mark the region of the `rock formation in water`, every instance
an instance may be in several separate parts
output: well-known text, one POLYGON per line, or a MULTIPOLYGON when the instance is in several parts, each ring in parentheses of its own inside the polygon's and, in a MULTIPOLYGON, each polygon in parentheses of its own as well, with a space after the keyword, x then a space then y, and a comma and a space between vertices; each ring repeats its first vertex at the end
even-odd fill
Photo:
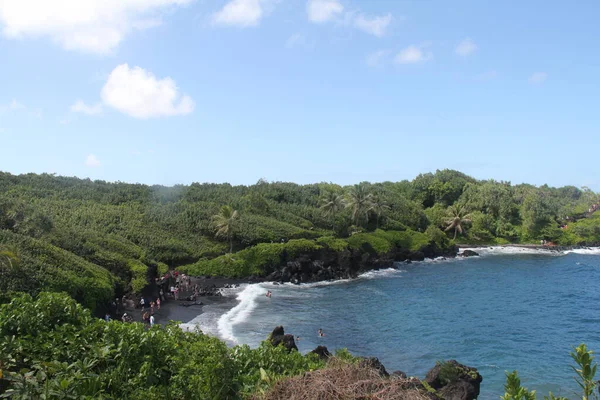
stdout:
POLYGON ((298 350, 298 349, 295 343, 294 336, 290 334, 285 334, 283 326, 278 326, 273 330, 268 339, 273 346, 277 346, 281 344, 289 351, 298 350))
POLYGON ((473 400, 478 397, 482 380, 482 376, 478 373, 477 369, 463 365, 454 360, 451 360, 443 363, 439 363, 428 372, 424 381, 432 388, 436 390, 443 399, 450 400, 473 400))

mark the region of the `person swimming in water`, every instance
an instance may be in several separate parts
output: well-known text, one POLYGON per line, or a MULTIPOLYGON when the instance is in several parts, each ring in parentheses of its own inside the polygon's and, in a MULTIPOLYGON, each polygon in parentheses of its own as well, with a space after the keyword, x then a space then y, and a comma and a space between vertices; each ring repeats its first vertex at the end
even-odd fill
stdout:
POLYGON ((266 294, 266 297, 270 298, 272 297, 272 293, 269 289, 266 294))
POLYGON ((318 333, 319 337, 323 337, 326 335, 322 332, 324 331, 320 328, 319 327, 318 333))

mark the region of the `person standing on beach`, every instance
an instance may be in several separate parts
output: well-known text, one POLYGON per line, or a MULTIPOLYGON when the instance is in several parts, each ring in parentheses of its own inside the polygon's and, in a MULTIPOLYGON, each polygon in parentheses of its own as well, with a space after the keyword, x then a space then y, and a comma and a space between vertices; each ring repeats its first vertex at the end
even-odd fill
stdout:
POLYGON ((155 319, 153 315, 151 315, 149 319, 150 327, 153 327, 155 323, 155 319))
MULTIPOLYGON (((157 310, 160 310, 161 301, 160 297, 158 298, 157 298, 156 302, 157 306, 157 310)), ((161 292, 162 294, 162 289, 161 292)))

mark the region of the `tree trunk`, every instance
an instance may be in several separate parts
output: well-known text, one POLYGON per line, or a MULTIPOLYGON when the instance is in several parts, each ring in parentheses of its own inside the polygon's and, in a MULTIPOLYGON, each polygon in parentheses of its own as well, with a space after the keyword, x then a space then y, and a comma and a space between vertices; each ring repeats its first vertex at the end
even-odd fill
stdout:
POLYGON ((231 234, 229 239, 230 243, 230 252, 228 253, 232 253, 232 237, 231 234))
POLYGON ((453 240, 455 240, 457 235, 458 230, 457 229, 455 226, 454 232, 454 236, 453 240))

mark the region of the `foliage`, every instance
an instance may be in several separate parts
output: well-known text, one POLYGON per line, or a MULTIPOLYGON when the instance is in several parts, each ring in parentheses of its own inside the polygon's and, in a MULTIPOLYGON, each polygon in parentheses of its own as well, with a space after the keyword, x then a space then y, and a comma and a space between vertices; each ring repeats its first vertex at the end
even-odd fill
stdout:
POLYGON ((251 186, 199 183, 169 187, 96 181, 43 174, 12 175, 0 172, 0 243, 20 256, 19 273, 6 271, 0 286, 3 294, 17 290, 35 294, 43 287, 48 290, 65 291, 91 307, 101 307, 105 300, 127 288, 138 291, 143 289, 148 280, 144 271, 154 264, 162 274, 169 268, 180 268, 210 275, 241 276, 265 273, 296 250, 280 245, 302 239, 310 241, 309 252, 320 247, 338 252, 349 250, 382 254, 396 248, 417 250, 431 243, 443 248, 462 232, 461 241, 491 244, 512 242, 535 243, 544 240, 563 245, 600 244, 600 213, 589 213, 590 208, 599 201, 597 194, 586 188, 512 185, 508 182, 478 181, 457 171, 441 170, 421 175, 410 181, 373 183, 366 182, 346 187, 330 183, 300 185, 292 183, 260 181, 251 186), (439 228, 449 230, 440 236, 439 228))
POLYGON ((449 206, 447 212, 447 218, 445 221, 446 227, 445 231, 453 231, 454 235, 453 239, 456 239, 457 233, 463 234, 465 230, 465 225, 472 222, 471 215, 467 209, 465 205, 455 204, 456 205, 449 206))
POLYGON ((461 371, 459 367, 449 362, 443 361, 439 361, 436 363, 440 366, 439 375, 440 382, 443 386, 454 382, 458 380, 461 374, 461 371))
POLYGON ((93 310, 106 304, 114 297, 115 279, 107 270, 71 253, 40 240, 3 230, 0 230, 0 246, 8 246, 17 250, 20 261, 17 268, 2 268, 3 277, 0 281, 0 292, 19 291, 35 294, 42 290, 63 291, 67 293, 87 307, 93 310))
POLYGON ((230 244, 230 248, 229 252, 231 253, 233 248, 233 236, 235 233, 236 224, 239 217, 238 211, 227 205, 221 207, 220 212, 212 217, 213 224, 216 231, 215 236, 219 238, 225 238, 230 244))
MULTIPOLYGON (((582 390, 581 400, 598 399, 598 391, 599 383, 595 378, 597 367, 597 363, 593 363, 594 358, 592 350, 588 350, 586 344, 579 344, 570 355, 577 365, 572 367, 578 376, 575 379, 582 390)), ((511 373, 506 373, 507 378, 505 386, 505 394, 500 398, 504 400, 536 400, 536 392, 528 390, 522 386, 516 370, 511 373)), ((544 396, 545 400, 568 400, 564 397, 557 397, 550 392, 548 396, 544 396)))
POLYGON ((571 356, 579 368, 572 367, 577 375, 576 381, 583 391, 583 395, 582 400, 588 400, 592 395, 594 399, 598 399, 597 393, 598 383, 594 378, 597 370, 597 363, 593 363, 594 358, 592 351, 588 350, 585 344, 581 344, 570 353, 571 356))
POLYGON ((536 400, 536 390, 528 391, 527 388, 522 387, 517 371, 513 371, 512 373, 506 373, 507 379, 505 385, 505 394, 499 398, 503 400, 536 400))
POLYGON ((323 367, 323 363, 314 353, 304 356, 296 351, 289 353, 282 347, 274 347, 265 341, 258 349, 251 349, 247 346, 228 348, 223 342, 199 333, 186 333, 174 324, 148 329, 138 323, 105 322, 94 317, 66 294, 41 293, 35 300, 29 295, 16 296, 11 303, 0 306, 0 396, 19 399, 50 398, 161 399, 165 398, 188 399, 238 399, 245 395, 268 389, 280 379, 323 367))

